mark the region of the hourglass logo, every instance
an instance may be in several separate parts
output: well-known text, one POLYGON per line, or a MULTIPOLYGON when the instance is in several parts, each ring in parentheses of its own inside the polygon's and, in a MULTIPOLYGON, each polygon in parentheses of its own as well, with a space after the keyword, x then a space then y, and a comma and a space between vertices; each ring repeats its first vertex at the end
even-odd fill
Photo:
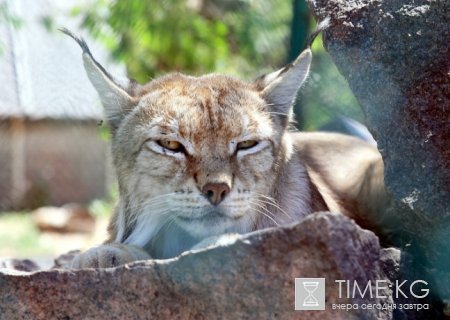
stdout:
POLYGON ((325 278, 295 278, 295 310, 325 310, 325 278))

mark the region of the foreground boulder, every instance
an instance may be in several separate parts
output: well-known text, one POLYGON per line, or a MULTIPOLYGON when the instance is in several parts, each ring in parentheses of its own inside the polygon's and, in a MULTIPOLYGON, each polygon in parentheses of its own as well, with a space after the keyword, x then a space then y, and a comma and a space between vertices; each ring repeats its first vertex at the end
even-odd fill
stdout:
POLYGON ((331 17, 331 26, 324 34, 324 44, 339 70, 348 81, 366 116, 368 128, 374 135, 385 164, 385 183, 396 200, 389 213, 379 219, 383 224, 384 232, 390 234, 392 241, 398 245, 408 245, 407 249, 416 259, 416 264, 420 264, 424 274, 431 275, 430 280, 435 282, 436 291, 444 301, 450 301, 450 247, 448 243, 450 236, 450 46, 449 1, 419 0, 392 0, 388 1, 370 0, 309 0, 310 5, 318 20, 331 17))
MULTIPOLYGON (((288 227, 267 230, 240 237, 233 244, 187 253, 175 259, 145 261, 110 269, 54 270, 31 273, 3 270, 0 274, 0 313, 2 318, 51 319, 119 318, 124 319, 273 319, 360 319, 391 319, 395 313, 405 316, 408 310, 393 310, 384 306, 395 303, 389 284, 399 278, 400 256, 397 249, 381 250, 377 238, 372 232, 361 229, 352 220, 340 215, 322 212, 311 215, 299 224, 288 227), (325 294, 326 311, 294 311, 294 288, 295 278, 326 278, 325 294), (345 286, 340 295, 336 280, 342 280, 357 281, 363 289, 369 280, 374 286, 376 280, 382 280, 384 288, 381 298, 370 298, 367 292, 364 297, 346 299, 345 286), (378 306, 370 309, 364 308, 363 304, 378 306), (351 304, 352 308, 342 308, 341 304, 351 304)), ((410 304, 418 302, 407 298, 401 304, 410 304)), ((414 315, 422 315, 425 310, 420 311, 414 310, 414 315)), ((421 299, 420 304, 426 303, 427 299, 421 299)))

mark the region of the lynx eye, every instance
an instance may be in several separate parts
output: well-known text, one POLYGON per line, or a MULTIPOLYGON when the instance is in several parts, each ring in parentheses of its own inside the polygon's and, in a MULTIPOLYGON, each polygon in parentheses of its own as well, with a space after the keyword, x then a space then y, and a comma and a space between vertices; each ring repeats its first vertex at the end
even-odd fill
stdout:
POLYGON ((246 141, 239 142, 237 145, 236 151, 237 150, 244 150, 249 149, 257 145, 258 145, 259 142, 255 140, 244 140, 246 141))
POLYGON ((184 150, 184 146, 180 143, 178 141, 172 140, 160 140, 156 141, 160 146, 166 149, 170 150, 174 152, 183 152, 184 150))

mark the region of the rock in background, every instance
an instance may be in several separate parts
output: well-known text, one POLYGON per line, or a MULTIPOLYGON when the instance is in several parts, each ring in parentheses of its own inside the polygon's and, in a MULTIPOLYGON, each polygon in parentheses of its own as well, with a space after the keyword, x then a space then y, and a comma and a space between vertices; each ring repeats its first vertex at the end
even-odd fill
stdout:
POLYGON ((347 80, 365 113, 368 127, 376 139, 385 163, 385 180, 388 188, 396 200, 385 217, 380 217, 385 231, 394 243, 405 247, 415 257, 415 262, 435 283, 437 292, 443 300, 450 299, 450 75, 450 25, 449 21, 450 2, 445 0, 392 0, 388 1, 374 0, 308 0, 318 21, 331 17, 331 26, 324 34, 324 44, 338 68, 347 80))
POLYGON ((95 229, 95 219, 89 211, 88 209, 81 205, 73 203, 72 204, 68 204, 62 207, 42 207, 35 210, 31 213, 34 223, 38 229, 42 232, 74 233, 93 233, 95 229))

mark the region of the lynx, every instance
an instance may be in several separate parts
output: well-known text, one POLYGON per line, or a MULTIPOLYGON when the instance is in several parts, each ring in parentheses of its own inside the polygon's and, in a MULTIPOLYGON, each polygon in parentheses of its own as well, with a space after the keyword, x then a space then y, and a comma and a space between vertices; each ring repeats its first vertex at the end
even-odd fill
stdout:
POLYGON ((126 83, 119 83, 95 60, 84 40, 75 36, 67 30, 62 30, 81 45, 84 64, 88 77, 100 96, 111 133, 112 153, 118 181, 120 197, 109 226, 109 240, 103 245, 91 249, 77 256, 73 263, 72 268, 99 267, 110 267, 137 260, 173 257, 193 248, 200 248, 219 243, 231 235, 251 232, 260 229, 285 225, 296 222, 317 211, 328 210, 348 215, 364 226, 373 223, 372 215, 383 203, 386 196, 383 184, 383 163, 376 148, 355 138, 338 134, 296 132, 289 129, 293 118, 293 104, 298 90, 307 77, 312 57, 310 48, 303 51, 294 63, 249 83, 229 76, 214 74, 195 77, 178 73, 170 74, 141 85, 131 80, 126 83))

